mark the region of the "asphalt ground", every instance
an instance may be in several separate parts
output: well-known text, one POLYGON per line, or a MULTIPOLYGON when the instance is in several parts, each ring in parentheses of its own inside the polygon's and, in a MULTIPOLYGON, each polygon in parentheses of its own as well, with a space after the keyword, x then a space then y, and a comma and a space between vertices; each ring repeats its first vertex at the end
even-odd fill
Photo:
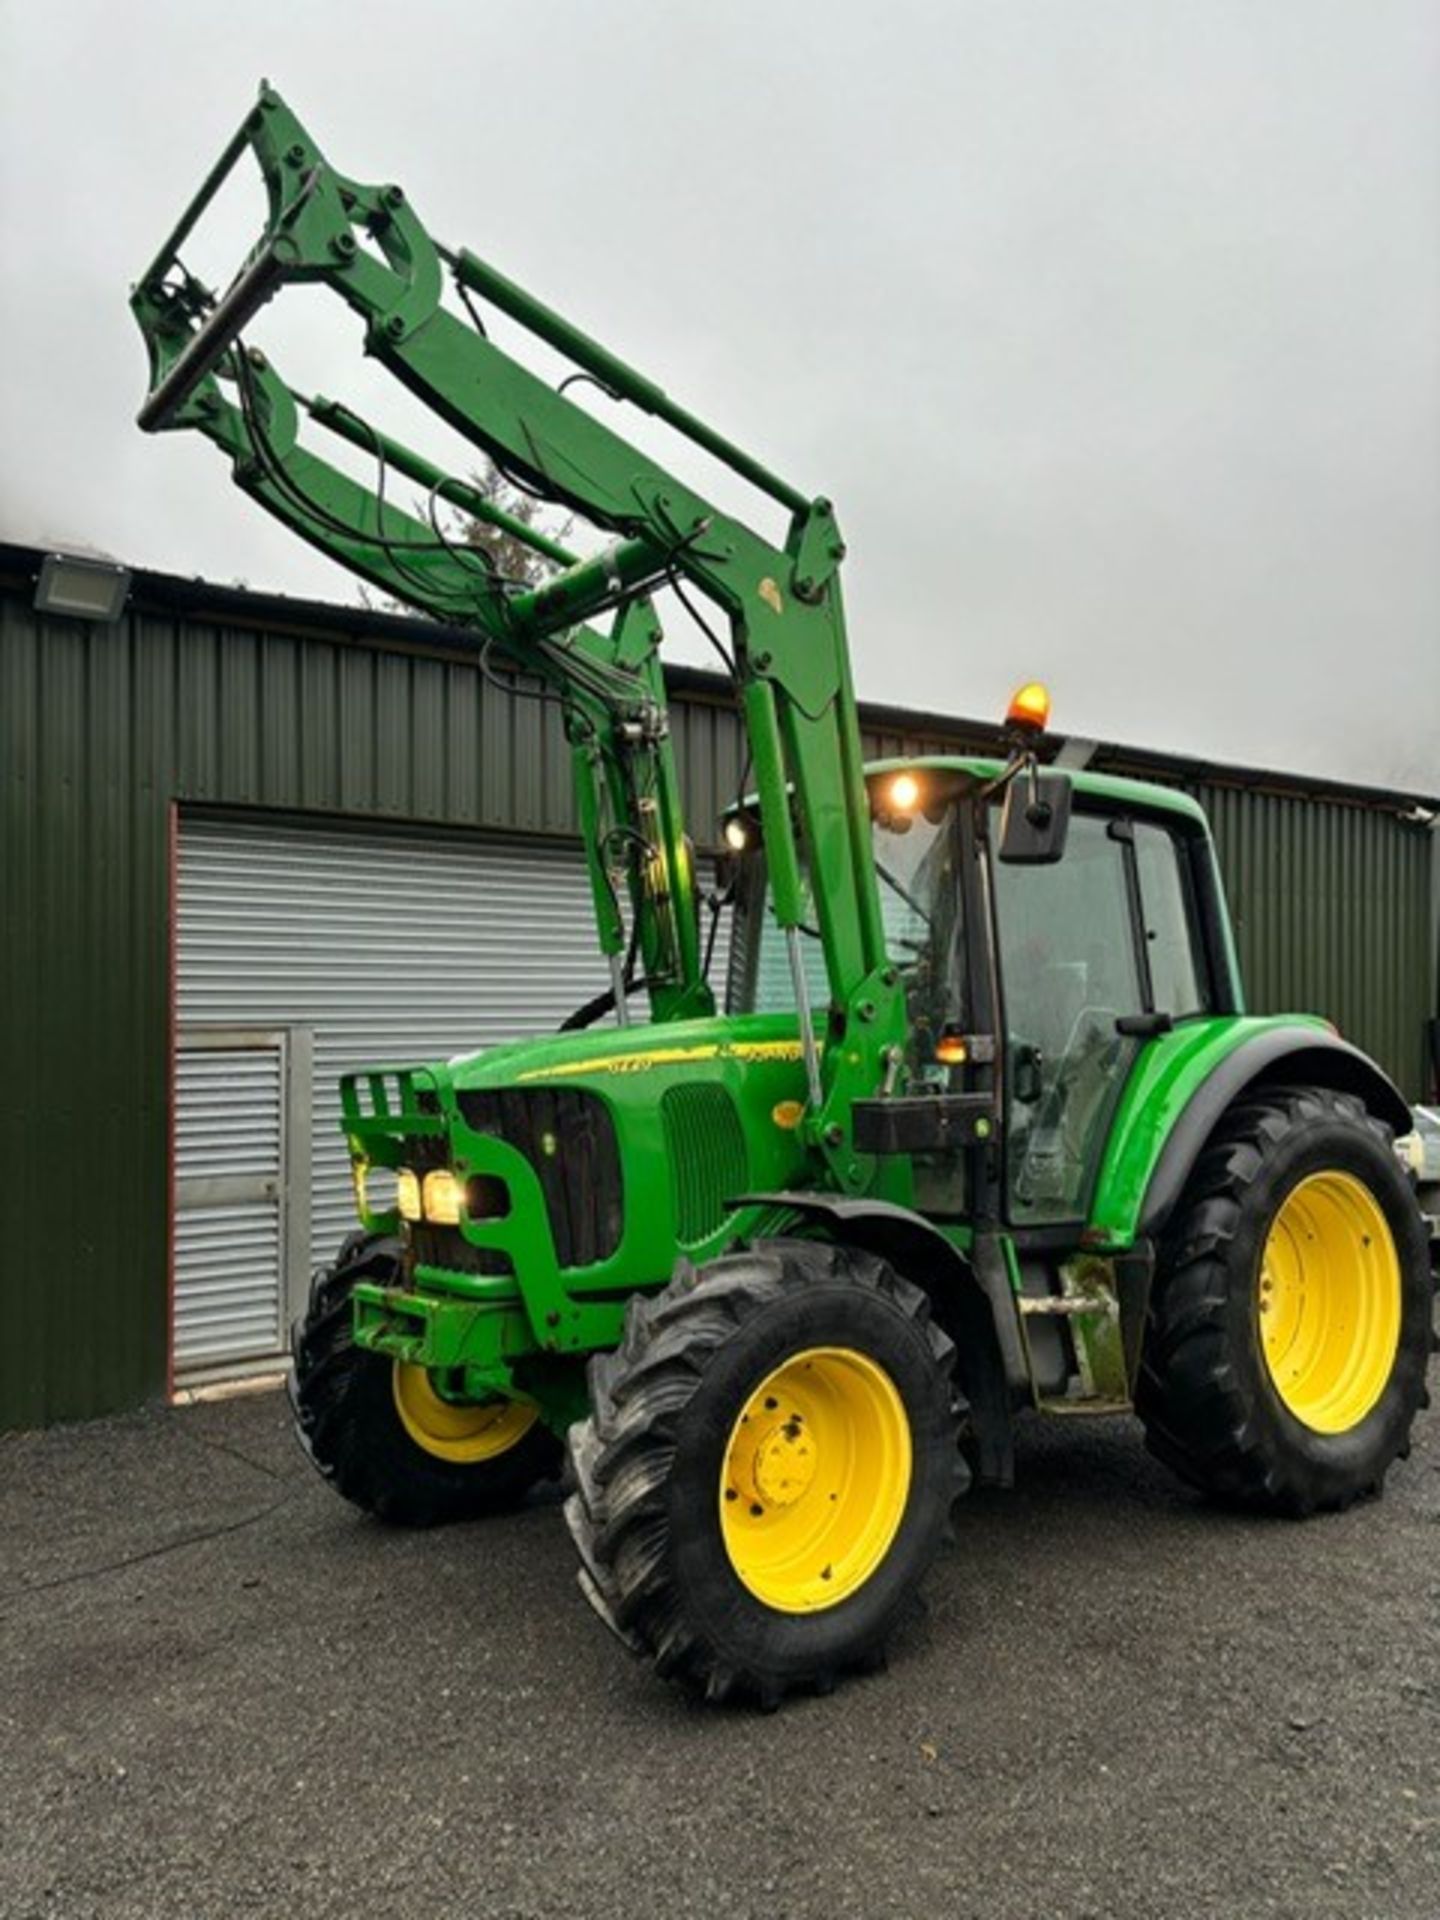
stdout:
POLYGON ((558 1506, 548 1501, 509 1518, 420 1536, 391 1532, 349 1510, 314 1475, 291 1438, 282 1397, 274 1394, 5 1439, 0 1446, 0 1915, 205 1920, 217 1915, 550 1917, 931 1916, 1042 1920, 1271 1915, 1433 1920, 1440 1914, 1440 1420, 1426 1416, 1383 1501, 1308 1524, 1245 1520, 1206 1509, 1150 1462, 1129 1422, 1026 1431, 1016 1492, 974 1495, 928 1585, 929 1608, 880 1673, 775 1713, 695 1707, 622 1652, 582 1603, 558 1506))

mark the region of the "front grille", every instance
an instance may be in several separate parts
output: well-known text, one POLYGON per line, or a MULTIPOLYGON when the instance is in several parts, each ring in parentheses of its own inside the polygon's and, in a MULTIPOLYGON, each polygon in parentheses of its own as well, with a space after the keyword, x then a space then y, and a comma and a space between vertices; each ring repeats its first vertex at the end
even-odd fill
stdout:
POLYGON ((443 1134, 406 1136, 403 1145, 403 1165, 423 1176, 426 1172, 447 1168, 450 1164, 450 1146, 443 1134))
POLYGON ((458 1227, 416 1222, 408 1226, 408 1242, 413 1263, 473 1275, 509 1275, 514 1271, 510 1257, 500 1250, 475 1246, 466 1239, 458 1227))
POLYGON ((623 1224, 623 1188, 618 1144, 610 1111, 599 1097, 582 1089, 528 1088, 459 1092, 456 1099, 467 1125, 477 1132, 493 1134, 524 1155, 537 1176, 543 1192, 559 1265, 567 1269, 591 1266, 612 1256, 619 1246, 623 1224))
POLYGON ((748 1166, 744 1135, 733 1101, 725 1088, 701 1083, 675 1085, 665 1092, 661 1105, 674 1195, 678 1242, 693 1246, 715 1232, 725 1219, 726 1204, 746 1189, 748 1166))

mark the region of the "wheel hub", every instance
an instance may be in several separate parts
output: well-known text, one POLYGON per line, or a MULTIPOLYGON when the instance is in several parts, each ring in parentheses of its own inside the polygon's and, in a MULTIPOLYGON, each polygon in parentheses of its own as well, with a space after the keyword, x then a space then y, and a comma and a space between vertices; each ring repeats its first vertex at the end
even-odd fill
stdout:
POLYGON ((798 1415, 767 1432, 756 1449, 753 1467, 753 1483, 760 1500, 767 1506, 780 1508, 792 1506, 803 1497, 814 1479, 818 1465, 812 1440, 798 1415))
POLYGON ((765 1377, 751 1393, 730 1433, 720 1471, 720 1517, 727 1554, 738 1579, 759 1600, 781 1612, 804 1613, 839 1605, 871 1578, 890 1549, 905 1514, 913 1474, 912 1440, 904 1401, 888 1373, 861 1351, 831 1346, 798 1352, 765 1377))
POLYGON ((1401 1318, 1401 1268, 1389 1224, 1374 1194, 1358 1177, 1337 1170, 1308 1175, 1288 1193, 1273 1221, 1262 1252, 1257 1305, 1261 1351, 1276 1392, 1292 1416, 1318 1433, 1340 1433, 1358 1425, 1377 1404, 1390 1378, 1398 1348, 1401 1318))

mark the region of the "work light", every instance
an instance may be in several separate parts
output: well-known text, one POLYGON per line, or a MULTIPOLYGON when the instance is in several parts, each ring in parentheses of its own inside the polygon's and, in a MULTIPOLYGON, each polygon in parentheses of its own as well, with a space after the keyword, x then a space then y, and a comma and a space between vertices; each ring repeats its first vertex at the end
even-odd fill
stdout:
POLYGON ((50 553, 43 559, 33 602, 38 612, 83 619, 102 624, 113 624, 123 613, 129 593, 131 577, 129 569, 119 564, 95 558, 50 553))

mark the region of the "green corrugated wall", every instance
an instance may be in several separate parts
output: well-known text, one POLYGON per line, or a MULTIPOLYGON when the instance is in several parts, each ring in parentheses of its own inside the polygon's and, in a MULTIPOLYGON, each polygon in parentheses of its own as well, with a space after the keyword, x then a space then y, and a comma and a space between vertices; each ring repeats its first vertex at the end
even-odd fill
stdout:
POLYGON ((1435 1013, 1436 984, 1431 945, 1432 831, 1389 812, 1204 782, 1190 787, 1209 814, 1224 871, 1250 1005, 1256 1010, 1323 1012, 1349 1038, 1384 1065, 1412 1101, 1427 1092, 1425 1021, 1435 1013))
MULTIPOLYGON (((32 1425, 129 1406, 163 1391, 166 1362, 169 830, 172 801, 560 835, 573 831, 568 759, 554 706, 495 692, 469 664, 397 632, 361 639, 339 608, 282 623, 271 602, 232 606, 225 625, 171 582, 151 593, 137 580, 131 615, 111 629, 40 617, 32 610, 33 576, 12 550, 9 573, 0 567, 0 701, 4 926, 3 1164, 12 1217, 6 1258, 6 1338, 0 1342, 0 1427, 32 1425)), ((1416 1096, 1422 1087, 1422 1021, 1433 1011, 1428 834, 1388 811, 1220 787, 1199 789, 1216 822, 1254 1005, 1325 1009, 1416 1096)), ((689 674, 672 715, 690 820, 702 841, 734 794, 744 756, 733 713, 689 674)), ((927 724, 923 732, 868 730, 867 752, 900 753, 974 744, 973 735, 927 724)))

